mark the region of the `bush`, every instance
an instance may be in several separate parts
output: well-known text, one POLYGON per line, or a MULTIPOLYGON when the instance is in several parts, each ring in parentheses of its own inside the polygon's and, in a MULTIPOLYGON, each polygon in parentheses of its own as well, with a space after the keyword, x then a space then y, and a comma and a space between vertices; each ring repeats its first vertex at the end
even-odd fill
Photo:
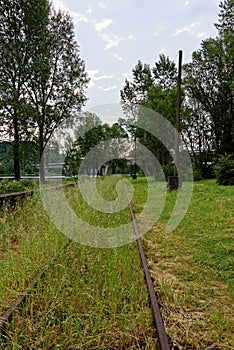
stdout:
POLYGON ((193 171, 194 182, 195 181, 199 181, 203 179, 202 172, 199 168, 195 168, 193 171))
POLYGON ((174 167, 173 164, 166 164, 168 165, 164 165, 162 166, 166 181, 167 181, 167 180, 169 176, 173 176, 173 171, 174 167))
POLYGON ((214 167, 214 169, 217 181, 219 185, 234 185, 234 160, 232 156, 230 155, 224 155, 226 156, 221 156, 218 162, 214 167))
POLYGON ((34 183, 32 181, 26 180, 14 181, 16 180, 10 181, 7 179, 3 179, 5 180, 0 181, 0 194, 10 193, 15 192, 20 192, 32 189, 34 187, 34 183))

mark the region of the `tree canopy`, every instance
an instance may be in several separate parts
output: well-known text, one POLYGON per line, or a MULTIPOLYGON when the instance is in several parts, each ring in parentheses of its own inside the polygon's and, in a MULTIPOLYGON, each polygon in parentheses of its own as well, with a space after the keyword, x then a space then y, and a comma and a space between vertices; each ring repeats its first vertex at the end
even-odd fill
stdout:
POLYGON ((11 1, 3 0, 0 9, 0 47, 1 65, 0 72, 1 76, 0 85, 0 124, 8 135, 9 139, 14 138, 14 162, 15 178, 20 179, 20 169, 19 164, 20 158, 19 145, 22 140, 29 139, 35 141, 41 159, 46 144, 55 128, 66 119, 71 117, 73 111, 79 111, 86 100, 85 91, 88 81, 84 61, 80 58, 79 47, 75 39, 73 24, 69 15, 60 11, 56 12, 48 0, 15 0, 11 1))

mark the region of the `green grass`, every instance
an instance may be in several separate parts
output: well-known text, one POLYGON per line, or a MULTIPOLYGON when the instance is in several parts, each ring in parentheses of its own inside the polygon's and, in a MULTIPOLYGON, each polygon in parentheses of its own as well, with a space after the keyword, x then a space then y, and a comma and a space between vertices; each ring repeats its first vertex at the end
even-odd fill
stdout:
MULTIPOLYGON (((1 235, 1 271, 0 280, 2 309, 23 289, 38 270, 48 264, 48 269, 45 279, 40 282, 23 309, 17 311, 9 330, 9 343, 4 345, 4 349, 10 350, 61 349, 153 349, 157 348, 146 287, 135 242, 118 248, 104 249, 91 248, 72 242, 66 249, 62 248, 67 239, 53 227, 42 208, 39 197, 27 200, 23 207, 2 217, 0 221, 1 235), (49 264, 52 256, 57 256, 55 261, 49 264)), ((170 234, 166 233, 166 225, 170 217, 177 195, 177 191, 167 193, 165 206, 160 219, 143 238, 144 245, 155 288, 158 294, 167 331, 172 342, 182 349, 186 346, 201 350, 210 347, 218 346, 222 349, 233 349, 233 229, 234 187, 218 186, 213 179, 195 182, 191 204, 183 220, 177 229, 170 234)), ((128 207, 115 214, 105 214, 90 209, 83 200, 77 188, 66 188, 66 197, 75 212, 88 222, 104 228, 130 222, 130 216, 128 207)), ((143 176, 131 181, 134 188, 132 202, 141 228, 140 214, 147 200, 147 182, 143 176)), ((116 184, 120 176, 98 178, 98 190, 105 200, 114 200, 116 196, 116 184)), ((164 183, 157 184, 149 178, 148 187, 167 187, 164 183)), ((157 211, 159 199, 155 191, 155 211, 157 211)))
POLYGON ((1 314, 20 293, 22 293, 32 279, 41 269, 45 267, 61 246, 68 240, 54 228, 43 209, 37 193, 31 198, 26 198, 23 205, 18 205, 17 209, 13 211, 6 207, 0 218, 0 310, 1 314))
POLYGON ((173 192, 168 193, 165 207, 162 215, 156 226, 143 238, 153 276, 155 280, 155 287, 159 293, 161 301, 164 307, 166 327, 170 336, 178 346, 189 345, 198 349, 202 349, 217 344, 223 349, 233 349, 233 303, 234 281, 233 271, 234 253, 233 249, 234 197, 234 187, 218 186, 213 180, 195 182, 192 200, 186 215, 177 229, 170 234, 166 234, 166 225, 174 205, 177 193, 173 192))
MULTIPOLYGON (((14 247, 12 241, 8 239, 8 244, 3 245, 5 250, 3 259, 1 284, 2 288, 2 301, 9 291, 6 291, 6 277, 10 272, 10 277, 7 282, 10 286, 11 298, 8 297, 8 302, 19 293, 34 275, 42 266, 47 264, 48 268, 44 280, 39 282, 36 288, 23 309, 16 312, 9 329, 7 342, 3 345, 5 349, 72 349, 78 348, 85 349, 157 349, 158 347, 148 295, 136 242, 118 248, 100 249, 88 247, 72 242, 66 249, 62 249, 66 238, 53 227, 42 209, 39 199, 34 197, 33 202, 27 201, 24 207, 11 214, 7 213, 3 225, 8 220, 8 227, 4 235, 6 237, 15 223, 17 242, 14 247), (49 263, 52 250, 56 259, 53 263, 49 263), (15 250, 15 255, 10 259, 7 255, 15 250), (23 270, 27 264, 30 273, 23 270), (44 235, 46 236, 44 246, 42 243, 44 235), (34 211, 34 221, 32 217, 33 207, 34 211), (16 289, 16 280, 18 284, 16 289)), ((86 220, 107 227, 112 223, 116 227, 122 222, 130 221, 130 213, 128 207, 118 214, 104 215, 99 212, 92 211, 81 199, 78 188, 65 188, 67 198, 74 210, 86 220)), ((98 179, 98 188, 103 197, 109 200, 115 199, 116 195, 115 186, 120 177, 107 177, 104 179, 98 179)))

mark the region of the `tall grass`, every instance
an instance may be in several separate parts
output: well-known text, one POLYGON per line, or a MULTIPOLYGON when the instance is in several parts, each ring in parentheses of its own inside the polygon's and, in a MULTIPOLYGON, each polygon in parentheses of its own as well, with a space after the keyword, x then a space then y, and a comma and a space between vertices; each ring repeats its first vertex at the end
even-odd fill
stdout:
MULTIPOLYGON (((154 349, 158 347, 153 326, 152 316, 138 251, 135 242, 122 247, 107 249, 100 249, 83 246, 73 241, 66 249, 61 249, 67 239, 52 226, 37 196, 27 201, 23 207, 12 213, 7 213, 1 219, 1 273, 0 277, 2 309, 22 290, 38 269, 47 264, 48 268, 45 279, 39 283, 23 309, 18 311, 13 319, 4 349, 46 349, 154 349), (56 256, 55 262, 49 263, 52 256, 56 256)), ((155 288, 159 296, 163 316, 171 342, 180 349, 191 348, 200 350, 209 348, 233 349, 233 229, 234 187, 220 186, 209 180, 195 183, 191 204, 183 220, 177 229, 170 234, 166 234, 166 225, 175 204, 177 191, 167 193, 166 203, 160 219, 143 238, 144 245, 155 288)), ((78 188, 66 188, 66 198, 76 213, 92 224, 98 223, 101 227, 117 226, 130 220, 128 207, 117 214, 105 214, 91 209, 83 200, 78 188)), ((132 201, 136 215, 140 214, 147 200, 147 182, 143 176, 131 182, 135 190, 132 201)), ((116 184, 120 177, 107 177, 98 179, 97 187, 105 200, 113 200, 116 196, 116 184)), ((154 182, 151 178, 148 186, 154 186, 154 182)), ((155 198, 155 211, 157 208, 157 198, 155 198)))
POLYGON ((197 349, 204 349, 209 346, 216 346, 222 349, 233 349, 233 303, 234 281, 233 269, 234 261, 233 239, 234 207, 234 186, 218 186, 214 180, 195 182, 192 200, 187 213, 179 227, 170 234, 166 234, 166 225, 176 199, 176 192, 167 193, 167 201, 163 213, 159 221, 151 231, 144 238, 144 243, 153 277, 155 281, 155 288, 159 293, 164 312, 164 316, 168 333, 172 339, 179 347, 187 345, 197 349))
MULTIPOLYGON (((34 219, 31 218, 31 208, 37 205, 41 207, 40 201, 35 196, 34 203, 27 202, 23 209, 19 209, 19 213, 11 214, 17 216, 17 221, 23 232, 27 231, 26 226, 30 230, 20 238, 16 250, 21 259, 30 266, 31 262, 29 255, 42 256, 48 267, 44 280, 40 281, 23 309, 15 313, 3 349, 94 349, 154 349, 158 347, 148 296, 136 243, 132 243, 123 247, 107 249, 100 249, 83 246, 74 242, 65 249, 61 249, 63 242, 67 240, 51 226, 42 208, 34 219), (49 255, 45 253, 41 241, 45 234, 47 244, 50 251, 54 251, 55 261, 51 264, 49 255), (31 244, 31 253, 27 251, 31 244)), ((66 188, 66 197, 76 213, 94 224, 96 220, 102 227, 109 227, 111 221, 114 226, 131 220, 128 207, 118 214, 104 215, 93 211, 82 200, 78 188, 66 188)), ((103 197, 108 200, 113 200, 116 196, 115 185, 120 177, 107 177, 103 179, 98 179, 98 188, 103 197)), ((17 270, 19 285, 18 291, 23 287, 19 277, 27 273, 17 270)), ((8 266, 8 271, 17 269, 12 261, 12 266, 8 266)), ((14 277, 12 276, 11 288, 15 290, 14 277)), ((38 257, 40 263, 34 264, 39 268, 44 264, 38 257)), ((31 276, 33 276, 35 268, 31 268, 31 276)), ((5 263, 5 270, 7 275, 7 267, 5 263)), ((10 251, 10 244, 6 249, 10 251)), ((3 283, 3 292, 6 284, 3 283)), ((13 224, 13 219, 9 225, 13 224)), ((5 257, 5 261, 9 260, 5 257)))

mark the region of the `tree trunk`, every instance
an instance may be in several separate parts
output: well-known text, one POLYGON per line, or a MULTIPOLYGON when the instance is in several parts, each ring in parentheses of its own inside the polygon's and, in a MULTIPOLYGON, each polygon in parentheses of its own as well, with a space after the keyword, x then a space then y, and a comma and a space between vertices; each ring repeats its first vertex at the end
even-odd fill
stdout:
POLYGON ((18 123, 17 112, 18 111, 14 110, 14 122, 13 120, 14 128, 14 141, 13 145, 14 163, 14 179, 18 181, 19 179, 20 181, 20 165, 19 146, 19 136, 18 123))
POLYGON ((44 148, 43 131, 43 127, 41 124, 39 127, 39 147, 40 165, 40 180, 43 185, 45 182, 45 172, 44 155, 43 156, 44 148))

